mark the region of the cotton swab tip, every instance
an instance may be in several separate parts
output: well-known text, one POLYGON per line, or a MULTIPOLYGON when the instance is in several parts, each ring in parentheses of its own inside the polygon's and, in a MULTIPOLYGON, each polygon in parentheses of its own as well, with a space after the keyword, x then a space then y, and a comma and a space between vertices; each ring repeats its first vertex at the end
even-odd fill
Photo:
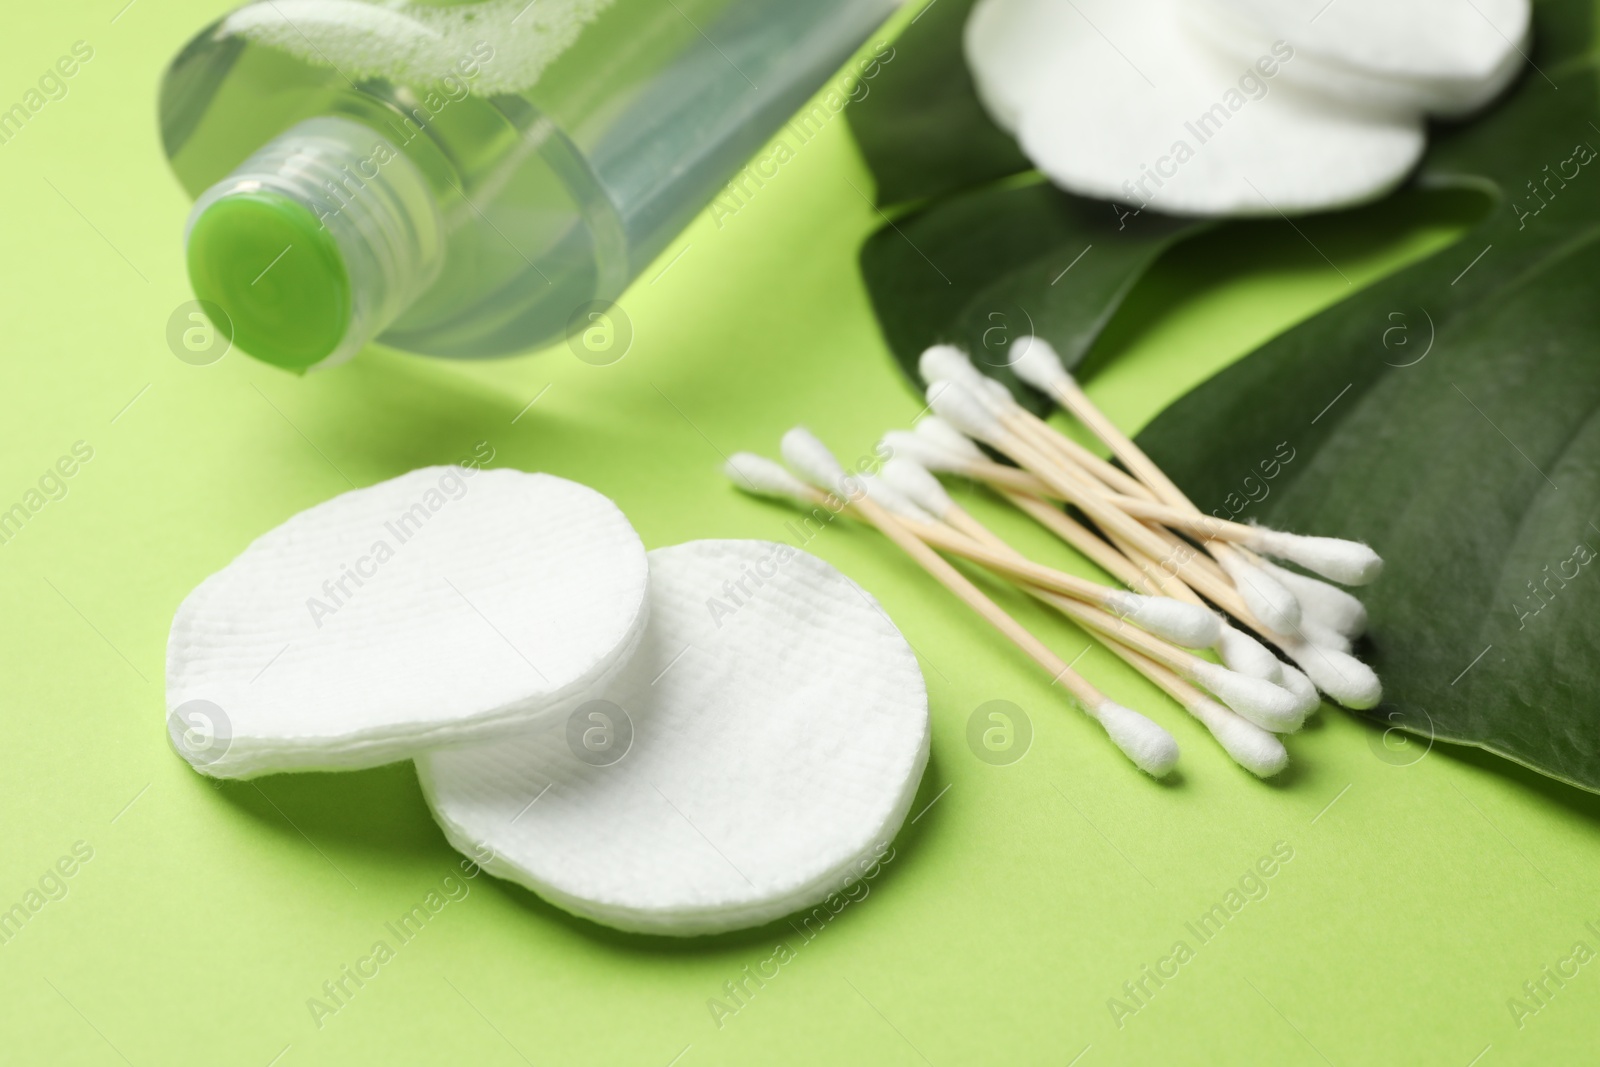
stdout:
POLYGON ((724 466, 725 473, 737 488, 758 495, 786 499, 797 498, 804 499, 812 494, 811 488, 774 460, 749 452, 739 452, 729 457, 724 466))
POLYGON ((944 449, 952 455, 966 460, 977 461, 985 461, 987 457, 972 440, 937 415, 927 415, 918 421, 913 428, 915 434, 944 449))
POLYGON ((1176 741, 1165 729, 1138 712, 1109 700, 1105 700, 1090 713, 1102 726, 1112 740, 1137 767, 1154 777, 1161 777, 1170 772, 1177 762, 1180 752, 1176 741))
POLYGON ((998 419, 972 392, 957 382, 945 379, 935 381, 928 386, 926 398, 933 411, 963 435, 989 443, 996 443, 1004 439, 1005 431, 998 419))
POLYGON ((780 450, 784 459, 801 478, 815 486, 831 492, 837 490, 840 481, 846 476, 846 472, 828 448, 817 437, 804 427, 797 426, 784 433, 780 443, 780 450))
POLYGON ((892 430, 885 433, 880 440, 881 450, 894 457, 903 457, 930 471, 959 472, 966 468, 966 463, 925 436, 902 430, 892 430))
POLYGON ((1153 634, 1186 648, 1207 648, 1218 642, 1221 625, 1218 617, 1206 608, 1162 596, 1146 596, 1118 591, 1108 598, 1108 608, 1153 634))
POLYGON ((1376 674, 1370 667, 1351 656, 1333 649, 1319 648, 1306 643, 1286 645, 1286 650, 1319 690, 1346 707, 1358 710, 1374 707, 1381 701, 1382 685, 1376 674))
POLYGON ((1252 546, 1264 554, 1291 561, 1342 585, 1357 586, 1369 584, 1378 578, 1383 568, 1383 561, 1373 549, 1361 542, 1329 537, 1301 535, 1266 529, 1260 529, 1252 546))
POLYGON ((1233 582, 1250 610, 1262 624, 1275 633, 1283 635, 1295 634, 1301 619, 1301 605, 1291 592, 1265 571, 1238 558, 1231 553, 1219 556, 1218 563, 1233 582))
POLYGON ((1201 699, 1190 709, 1234 761, 1258 777, 1265 778, 1278 774, 1288 765, 1288 754, 1282 742, 1274 735, 1211 700, 1201 699))
POLYGON ((938 522, 937 518, 881 478, 864 474, 859 479, 867 497, 894 515, 907 520, 930 524, 938 522))
POLYGON ((1300 700, 1289 691, 1271 682, 1237 673, 1206 661, 1196 661, 1191 670, 1193 679, 1244 718, 1266 730, 1282 732, 1296 728, 1304 718, 1299 711, 1300 700))
POLYGON ((996 416, 1008 413, 1017 407, 1015 399, 1003 384, 979 371, 966 353, 952 346, 941 344, 927 348, 919 359, 918 368, 923 380, 929 383, 944 380, 956 382, 968 388, 978 400, 996 416))
POLYGON ((1030 335, 1019 339, 1012 346, 1011 368, 1018 378, 1027 384, 1048 394, 1053 392, 1056 386, 1064 381, 1071 380, 1058 354, 1048 342, 1041 338, 1030 335))
POLYGON ((1235 672, 1277 683, 1281 682, 1282 661, 1252 637, 1231 626, 1220 626, 1219 640, 1215 645, 1225 666, 1235 672))
POLYGON ((1301 722, 1320 707, 1322 697, 1316 687, 1304 673, 1294 666, 1280 662, 1280 667, 1283 687, 1295 695, 1299 702, 1298 709, 1301 716, 1301 722))
POLYGON ((907 457, 897 455, 885 462, 881 470, 882 480, 934 516, 942 517, 954 507, 953 501, 939 481, 922 465, 907 457))
POLYGON ((1300 626, 1300 635, 1312 644, 1320 648, 1333 649, 1346 653, 1351 653, 1352 643, 1348 637, 1336 630, 1323 624, 1303 611, 1300 626))
POLYGON ((1353 640, 1365 632, 1368 619, 1366 608, 1358 598, 1330 583, 1280 567, 1268 560, 1261 560, 1262 567, 1293 593, 1302 605, 1302 617, 1309 617, 1353 640))
POLYGON ((918 361, 918 370, 926 384, 941 380, 948 380, 966 383, 983 376, 972 363, 969 356, 959 348, 948 344, 935 344, 924 350, 918 361))

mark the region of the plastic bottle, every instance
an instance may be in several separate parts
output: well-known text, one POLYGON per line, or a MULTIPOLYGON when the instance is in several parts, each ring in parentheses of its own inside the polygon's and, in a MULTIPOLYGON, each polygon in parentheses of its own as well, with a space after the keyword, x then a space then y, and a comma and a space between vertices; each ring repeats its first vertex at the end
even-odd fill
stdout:
POLYGON ((368 3, 363 0, 263 0, 237 10, 199 34, 173 61, 160 90, 161 131, 174 172, 196 200, 184 237, 195 295, 227 317, 235 345, 259 359, 296 371, 347 359, 372 339, 409 351, 453 358, 492 357, 530 348, 588 324, 661 251, 727 180, 866 38, 897 0, 503 0, 466 4, 368 3))

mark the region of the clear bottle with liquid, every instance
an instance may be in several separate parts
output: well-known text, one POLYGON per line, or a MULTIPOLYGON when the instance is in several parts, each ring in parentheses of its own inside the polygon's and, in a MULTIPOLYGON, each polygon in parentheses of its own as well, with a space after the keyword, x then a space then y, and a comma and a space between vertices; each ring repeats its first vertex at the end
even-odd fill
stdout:
POLYGON ((187 266, 198 299, 229 326, 236 348, 295 372, 340 361, 374 339, 403 350, 452 358, 494 357, 532 348, 588 323, 669 243, 741 165, 856 50, 899 0, 486 0, 476 3, 369 3, 364 0, 265 0, 242 7, 201 32, 173 61, 160 88, 161 134, 173 170, 196 201, 185 232, 187 266))

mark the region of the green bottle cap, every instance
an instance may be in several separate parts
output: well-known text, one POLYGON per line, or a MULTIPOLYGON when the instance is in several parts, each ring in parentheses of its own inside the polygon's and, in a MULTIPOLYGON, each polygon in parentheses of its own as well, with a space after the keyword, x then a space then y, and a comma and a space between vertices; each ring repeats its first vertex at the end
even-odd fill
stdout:
POLYGON ((350 278, 334 237, 305 203, 271 190, 238 191, 216 199, 194 219, 188 236, 186 255, 190 279, 196 298, 218 304, 231 320, 234 344, 253 357, 291 371, 303 372, 338 349, 352 321, 353 305, 350 278))

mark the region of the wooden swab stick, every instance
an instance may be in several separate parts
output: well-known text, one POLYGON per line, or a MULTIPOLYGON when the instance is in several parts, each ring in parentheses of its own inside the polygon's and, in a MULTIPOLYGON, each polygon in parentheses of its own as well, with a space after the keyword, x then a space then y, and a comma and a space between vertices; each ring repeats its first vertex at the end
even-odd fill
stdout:
POLYGON ((1280 740, 1272 734, 1215 701, 1165 668, 1130 648, 1113 642, 1105 646, 1145 676, 1186 709, 1209 730, 1235 762, 1259 777, 1270 777, 1282 771, 1288 764, 1288 753, 1280 740))
MULTIPOLYGON (((1304 715, 1298 698, 1270 682, 1241 676, 1203 660, 1148 632, 1131 630, 1118 615, 1024 580, 1023 589, 1102 637, 1132 647, 1186 679, 1206 687, 1263 728, 1274 730, 1296 729, 1304 715)), ((884 502, 893 510, 898 507, 909 519, 915 509, 938 517, 938 522, 906 521, 907 529, 941 548, 978 560, 1003 573, 1029 574, 1030 560, 954 503, 929 473, 898 457, 886 462, 883 475, 896 492, 884 502)), ((1187 640, 1179 639, 1174 643, 1206 648, 1220 637, 1219 619, 1206 609, 1158 598, 1147 603, 1168 605, 1170 630, 1192 627, 1187 640)), ((1132 620, 1157 634, 1162 631, 1135 614, 1132 620)))
POLYGON ((1043 449, 1056 451, 1066 461, 1117 494, 1153 503, 1157 500, 1154 491, 1127 473, 1060 433, 1019 404, 1014 413, 1017 425, 1023 433, 1043 449))
MULTIPOLYGON (((1069 691, 1086 714, 1099 723, 1111 739, 1135 765, 1156 777, 1168 773, 1178 760, 1179 748, 1169 733, 1144 716, 1109 699, 985 595, 949 563, 905 529, 901 523, 871 498, 862 493, 851 502, 871 523, 942 584, 1021 649, 1069 691)), ((785 457, 811 482, 845 489, 847 474, 825 446, 809 432, 797 427, 785 434, 782 444, 785 457)), ((753 473, 745 469, 740 475, 748 481, 753 473)))
POLYGON ((1075 521, 1058 508, 1035 496, 1007 490, 999 490, 1002 496, 1131 589, 1147 595, 1166 595, 1198 605, 1203 602, 1183 583, 1174 581, 1171 588, 1160 586, 1136 564, 1112 545, 1075 521))
POLYGON ((1062 595, 1106 613, 1119 620, 1127 619, 1185 647, 1209 648, 1218 638, 1218 621, 1208 610, 1167 598, 1157 600, 1117 590, 1034 562, 1007 546, 997 549, 942 525, 903 518, 904 525, 923 542, 982 565, 1014 581, 1062 595))
MULTIPOLYGON (((929 386, 927 395, 930 404, 942 417, 973 438, 985 441, 1008 455, 1044 481, 1082 511, 1105 532, 1127 542, 1149 557, 1159 560, 1167 554, 1167 546, 1152 530, 1106 501, 1094 488, 1072 477, 990 413, 963 387, 957 383, 940 381, 929 386)), ((1184 579, 1199 590, 1200 584, 1188 561, 1175 561, 1184 579)))
POLYGON ((1020 378, 1049 395, 1093 433, 1139 481, 1148 487, 1160 501, 1198 513, 1198 509, 1147 455, 1093 404, 1048 345, 1038 338, 1020 339, 1013 368, 1020 378))

